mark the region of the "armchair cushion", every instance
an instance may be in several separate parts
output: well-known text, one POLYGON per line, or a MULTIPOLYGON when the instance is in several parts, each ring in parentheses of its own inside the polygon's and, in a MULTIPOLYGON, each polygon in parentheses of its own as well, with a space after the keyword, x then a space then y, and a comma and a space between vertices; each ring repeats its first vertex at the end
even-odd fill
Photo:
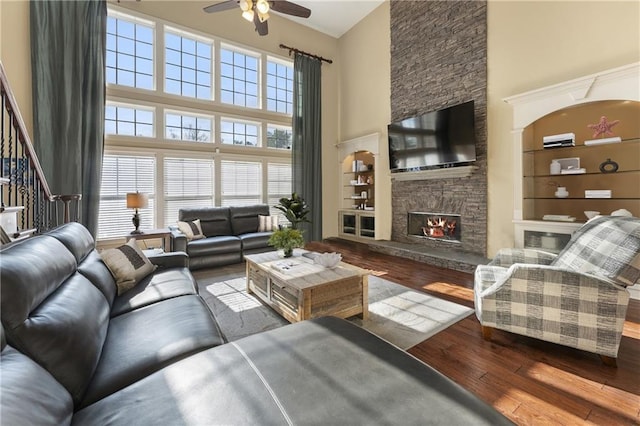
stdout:
POLYGON ((601 277, 623 286, 628 286, 640 282, 640 219, 631 217, 619 217, 603 216, 590 221, 575 232, 567 246, 551 264, 557 267, 601 277))

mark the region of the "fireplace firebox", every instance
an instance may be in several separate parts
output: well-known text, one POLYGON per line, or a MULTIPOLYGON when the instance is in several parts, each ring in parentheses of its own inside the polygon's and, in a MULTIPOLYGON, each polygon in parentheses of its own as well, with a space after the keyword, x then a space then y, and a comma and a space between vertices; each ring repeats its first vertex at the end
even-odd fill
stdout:
POLYGON ((408 212, 407 232, 409 236, 414 237, 425 238, 450 242, 461 243, 461 231, 462 225, 461 220, 461 216, 456 214, 435 213, 425 212, 408 212))

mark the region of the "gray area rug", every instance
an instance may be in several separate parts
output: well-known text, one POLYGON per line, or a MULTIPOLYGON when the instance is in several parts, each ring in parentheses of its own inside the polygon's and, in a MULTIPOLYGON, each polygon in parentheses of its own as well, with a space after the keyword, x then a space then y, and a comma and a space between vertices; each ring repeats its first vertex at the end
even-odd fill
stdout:
MULTIPOLYGON (((369 318, 364 321, 356 316, 349 320, 405 350, 421 342, 471 314, 473 309, 412 290, 379 277, 369 276, 369 318)), ((289 323, 269 307, 263 304, 254 296, 246 293, 246 282, 244 265, 233 266, 205 271, 196 271, 194 275, 198 283, 200 292, 215 316, 225 337, 231 342, 249 335, 283 326, 289 323)))

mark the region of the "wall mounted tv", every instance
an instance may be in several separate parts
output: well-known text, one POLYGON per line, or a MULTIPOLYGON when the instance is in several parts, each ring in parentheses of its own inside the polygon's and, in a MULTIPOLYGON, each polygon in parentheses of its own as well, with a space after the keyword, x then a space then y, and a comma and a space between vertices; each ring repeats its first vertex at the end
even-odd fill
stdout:
POLYGON ((389 150, 389 156, 391 172, 406 172, 468 165, 476 160, 476 146, 474 108, 474 101, 468 102, 393 123, 388 126, 389 150))

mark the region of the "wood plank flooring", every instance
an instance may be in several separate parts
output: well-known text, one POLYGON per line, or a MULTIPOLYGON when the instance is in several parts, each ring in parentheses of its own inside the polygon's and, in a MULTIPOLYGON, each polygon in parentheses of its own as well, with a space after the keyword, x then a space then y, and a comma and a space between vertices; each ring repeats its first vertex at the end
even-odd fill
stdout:
MULTIPOLYGON (((616 368, 604 366, 597 355, 495 329, 490 343, 482 339, 479 323, 473 314, 407 351, 435 368, 494 407, 516 423, 522 425, 552 424, 557 425, 599 424, 606 425, 640 425, 640 301, 632 299, 628 310, 616 368)), ((473 278, 470 274, 444 269, 405 259, 370 251, 366 245, 337 239, 331 239, 320 242, 308 243, 307 249, 322 252, 340 251, 345 262, 372 270, 374 274, 395 282, 473 308, 473 278)))

